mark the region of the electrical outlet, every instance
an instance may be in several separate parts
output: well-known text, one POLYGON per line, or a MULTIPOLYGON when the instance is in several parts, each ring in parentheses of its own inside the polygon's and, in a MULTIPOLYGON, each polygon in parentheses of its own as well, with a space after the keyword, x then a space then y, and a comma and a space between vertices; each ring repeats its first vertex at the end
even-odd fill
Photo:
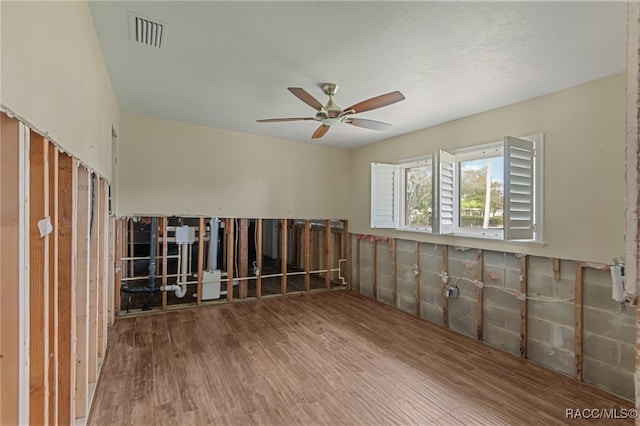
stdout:
POLYGON ((459 288, 457 287, 447 287, 445 293, 446 297, 449 298, 458 298, 459 296, 459 288))

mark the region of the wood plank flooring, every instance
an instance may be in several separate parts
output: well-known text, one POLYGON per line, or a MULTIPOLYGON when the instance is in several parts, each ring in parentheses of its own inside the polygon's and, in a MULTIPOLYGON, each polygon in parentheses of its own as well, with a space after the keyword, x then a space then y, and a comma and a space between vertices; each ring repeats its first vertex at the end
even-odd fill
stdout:
MULTIPOLYGON (((405 424, 438 425, 530 425, 580 424, 564 418, 567 408, 632 408, 631 403, 488 346, 430 324, 403 312, 348 291, 334 291, 168 312, 119 320, 109 331, 109 346, 89 425, 251 425, 255 424, 276 425, 372 425, 405 424)), ((632 424, 631 420, 611 420, 612 425, 632 424)), ((603 421, 585 420, 583 424, 607 424, 603 421)))

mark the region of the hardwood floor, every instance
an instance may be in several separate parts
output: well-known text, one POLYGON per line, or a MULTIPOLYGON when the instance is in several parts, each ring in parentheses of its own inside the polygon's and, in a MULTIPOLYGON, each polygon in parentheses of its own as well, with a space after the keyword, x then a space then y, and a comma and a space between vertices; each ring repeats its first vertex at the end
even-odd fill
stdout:
MULTIPOLYGON (((579 423, 565 419, 565 410, 580 408, 631 408, 632 404, 574 380, 425 322, 403 312, 348 291, 335 291, 176 311, 119 320, 109 331, 109 346, 89 425, 207 425, 291 424, 370 425, 404 424, 443 425, 463 424, 472 425, 541 425, 579 423)), ((632 424, 632 420, 611 420, 612 425, 632 424)), ((584 424, 605 424, 601 421, 585 420, 584 424)))

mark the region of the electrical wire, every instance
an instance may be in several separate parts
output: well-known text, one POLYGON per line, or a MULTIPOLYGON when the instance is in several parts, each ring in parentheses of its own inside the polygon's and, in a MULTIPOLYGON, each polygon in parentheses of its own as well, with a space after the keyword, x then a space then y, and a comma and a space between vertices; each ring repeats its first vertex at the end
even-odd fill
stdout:
MULTIPOLYGON (((575 300, 575 296, 573 297, 562 299, 558 299, 542 296, 536 297, 530 296, 522 292, 488 284, 478 280, 474 280, 464 277, 454 277, 442 272, 439 276, 440 276, 447 287, 456 287, 459 281, 462 280, 468 282, 481 289, 484 288, 489 288, 499 290, 512 295, 519 300, 527 300, 547 302, 567 302, 575 300), (451 278, 455 279, 454 283, 450 285, 448 282, 451 278)), ((520 281, 523 281, 523 277, 520 277, 520 281)))

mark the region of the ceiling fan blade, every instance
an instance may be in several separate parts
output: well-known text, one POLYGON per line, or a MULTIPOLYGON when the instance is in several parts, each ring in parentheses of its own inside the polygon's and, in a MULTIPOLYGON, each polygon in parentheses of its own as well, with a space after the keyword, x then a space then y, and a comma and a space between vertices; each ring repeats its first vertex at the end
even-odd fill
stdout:
POLYGON ((255 121, 263 123, 272 122, 278 122, 299 121, 304 121, 315 120, 315 118, 311 117, 304 117, 300 118, 284 118, 264 119, 260 119, 255 121))
POLYGON ((383 107, 401 101, 405 99, 404 95, 400 91, 396 91, 385 94, 363 101, 343 110, 346 112, 348 111, 354 114, 363 112, 383 107))
POLYGON ((321 126, 316 129, 312 136, 312 139, 316 139, 320 138, 326 134, 330 127, 330 126, 322 124, 321 126))
POLYGON ((348 118, 350 119, 344 120, 344 122, 352 125, 369 129, 381 131, 385 130, 391 127, 391 124, 383 122, 373 120, 356 118, 348 118))
POLYGON ((288 90, 302 101, 310 106, 316 110, 321 110, 324 108, 322 104, 305 90, 301 88, 295 87, 289 87, 288 90))

